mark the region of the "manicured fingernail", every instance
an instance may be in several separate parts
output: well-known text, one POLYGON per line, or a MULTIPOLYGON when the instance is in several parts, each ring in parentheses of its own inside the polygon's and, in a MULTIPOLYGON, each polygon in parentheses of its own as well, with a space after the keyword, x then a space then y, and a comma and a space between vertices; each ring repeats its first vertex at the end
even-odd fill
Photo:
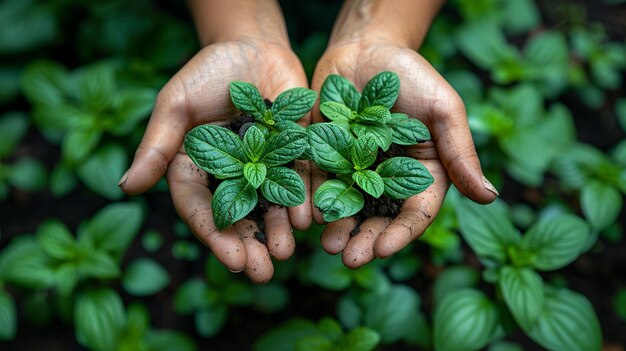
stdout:
POLYGON ((498 196, 499 196, 499 193, 492 183, 485 177, 483 176, 482 178, 484 187, 489 191, 493 193, 498 196))
POLYGON ((118 187, 123 187, 127 179, 128 175, 128 170, 127 170, 120 179, 118 183, 118 187))

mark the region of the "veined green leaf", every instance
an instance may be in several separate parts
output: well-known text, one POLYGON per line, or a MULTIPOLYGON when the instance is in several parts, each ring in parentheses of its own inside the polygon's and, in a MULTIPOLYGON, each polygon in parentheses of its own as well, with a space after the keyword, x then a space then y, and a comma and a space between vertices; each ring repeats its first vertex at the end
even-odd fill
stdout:
POLYGON ((244 176, 248 181, 255 189, 259 187, 266 177, 267 171, 267 166, 262 163, 258 163, 248 162, 244 167, 243 172, 244 176))
POLYGON ((617 218, 622 209, 623 200, 623 196, 619 190, 609 184, 597 181, 591 181, 583 186, 580 196, 582 210, 592 227, 596 230, 600 231, 605 229, 613 223, 617 218))
POLYGON ((347 174, 352 173, 353 167, 350 161, 350 150, 355 138, 350 133, 344 129, 331 123, 316 123, 307 128, 308 135, 314 162, 323 170, 333 173, 340 174, 347 174))
POLYGON ((267 109, 263 97, 256 87, 252 83, 237 81, 230 82, 229 88, 231 99, 236 108, 245 113, 252 114, 256 120, 263 120, 264 113, 267 109))
POLYGON ((234 133, 226 128, 212 125, 202 125, 194 128, 186 134, 184 144, 186 152, 196 165, 211 174, 219 178, 228 178, 240 176, 242 175, 244 163, 247 159, 245 154, 242 140, 234 133))
POLYGON ((90 241, 92 245, 98 249, 107 251, 111 253, 115 256, 121 256, 127 249, 133 241, 142 226, 143 220, 143 213, 142 206, 137 203, 125 203, 117 202, 109 205, 103 208, 93 216, 89 220, 85 225, 79 228, 78 235, 79 242, 90 241))
POLYGON ((366 192, 376 198, 379 198, 383 193, 385 189, 385 184, 381 176, 375 172, 371 170, 363 170, 353 173, 352 176, 353 180, 366 192))
POLYGON ((276 121, 281 121, 286 120, 295 121, 299 119, 309 112, 315 103, 317 96, 316 92, 307 88, 297 87, 282 92, 274 101, 272 105, 271 110, 276 121))
POLYGON ((383 162, 376 167, 376 172, 381 176, 385 186, 384 195, 394 199, 406 199, 423 191, 434 182, 433 177, 425 166, 415 159, 407 157, 393 157, 383 162))
POLYGON ((336 179, 331 179, 323 183, 317 190, 314 195, 314 204, 322 213, 325 221, 330 222, 353 215, 360 211, 364 205, 364 200, 363 196, 359 191, 340 180, 336 179))
POLYGON ((93 350, 99 351, 114 350, 121 337, 126 321, 126 317, 122 301, 118 294, 114 291, 110 289, 101 288, 92 290, 85 291, 78 295, 75 304, 74 313, 74 317, 76 332, 76 338, 80 344, 93 350))
POLYGON ((74 256, 76 252, 76 241, 65 225, 61 222, 57 220, 51 220, 43 223, 37 228, 37 239, 42 250, 51 257, 60 260, 68 260, 74 256))
POLYGON ((387 109, 391 109, 395 103, 398 97, 400 88, 400 83, 398 75, 395 72, 383 71, 371 78, 363 89, 362 96, 359 102, 359 111, 362 111, 366 108, 371 106, 380 105, 386 107, 387 109))
POLYGON ((517 323, 525 329, 532 327, 536 322, 542 311, 544 302, 544 287, 542 277, 532 269, 525 267, 517 267, 505 266, 500 270, 498 284, 501 293, 508 308, 511 312, 517 323))
POLYGON ((303 182, 299 175, 293 170, 286 167, 272 167, 267 170, 267 175, 260 188, 262 195, 269 201, 283 206, 290 207, 296 206, 305 202, 305 187, 303 182))
POLYGON ((438 274, 433 286, 433 298, 435 306, 439 304, 446 295, 455 291, 467 288, 472 288, 476 286, 480 280, 480 276, 477 270, 469 266, 453 266, 443 270, 440 274, 438 274))
POLYGON ((586 223, 581 219, 573 215, 567 214, 562 214, 539 222, 532 226, 525 234, 521 241, 522 248, 530 253, 534 254, 532 264, 536 269, 548 271, 558 269, 565 266, 576 259, 582 252, 587 242, 589 234, 589 229, 586 223))
POLYGON ((108 144, 98 148, 84 163, 79 165, 77 172, 80 179, 89 189, 102 196, 110 200, 119 200, 125 195, 117 185, 118 181, 127 167, 128 159, 127 152, 122 146, 115 144, 108 144))
POLYGON ((104 251, 93 251, 89 256, 82 259, 77 266, 77 270, 85 276, 102 279, 109 279, 118 277, 120 274, 120 270, 119 263, 114 259, 112 255, 104 251))
POLYGON ((263 133, 259 128, 252 124, 246 131, 244 135, 243 142, 244 151, 246 155, 250 160, 254 162, 258 162, 263 155, 266 146, 266 142, 265 137, 263 133))
POLYGON ((388 108, 384 107, 386 106, 377 105, 367 107, 357 114, 355 118, 356 121, 368 122, 384 124, 391 118, 391 114, 388 108))
POLYGON ((431 137, 428 128, 419 120, 415 118, 410 118, 408 115, 399 113, 391 113, 391 119, 387 121, 386 125, 392 129, 393 143, 400 145, 413 145, 417 143, 428 141, 431 137))
POLYGON ((384 125, 360 123, 355 122, 350 124, 351 131, 359 138, 361 138, 366 135, 371 135, 374 139, 379 147, 384 151, 387 151, 391 145, 393 140, 392 130, 384 125))
POLYGON ((258 200, 257 194, 255 189, 244 177, 221 181, 215 192, 212 201, 212 209, 214 221, 217 228, 221 230, 241 219, 254 209, 258 200))
POLYGON ((359 106, 359 100, 361 99, 361 95, 349 80, 339 75, 333 74, 327 76, 320 90, 320 104, 331 101, 341 103, 348 107, 353 111, 357 111, 359 106))
POLYGON ((306 133, 294 130, 287 130, 274 135, 267 140, 265 153, 261 159, 262 162, 269 166, 278 166, 289 162, 299 157, 305 150, 307 146, 307 137, 306 133))
POLYGON ((352 112, 353 112, 350 108, 342 103, 333 101, 328 101, 320 104, 320 112, 327 118, 332 121, 350 121, 353 117, 352 112))
POLYGON ((102 133, 99 129, 93 128, 77 128, 69 130, 67 134, 64 135, 61 148, 62 148, 63 158, 73 164, 78 164, 94 151, 102 137, 102 133))
POLYGON ((306 132, 306 128, 293 121, 285 120, 287 121, 279 121, 275 123, 273 127, 279 132, 288 131, 306 132))
POLYGON ((377 151, 378 146, 374 137, 366 134, 355 141, 350 151, 350 159, 354 165, 354 169, 358 170, 362 170, 367 168, 373 164, 376 160, 378 152, 377 151))
POLYGON ((381 337, 379 333, 374 330, 370 328, 364 327, 358 327, 351 330, 341 340, 339 346, 341 350, 350 351, 368 351, 375 350, 381 341, 381 337))
POLYGON ((375 295, 373 300, 368 304, 363 317, 363 325, 378 331, 382 340, 386 344, 396 342, 410 333, 414 333, 411 323, 415 314, 419 311, 420 300, 419 296, 414 290, 407 286, 403 285, 393 285, 384 292, 375 295))

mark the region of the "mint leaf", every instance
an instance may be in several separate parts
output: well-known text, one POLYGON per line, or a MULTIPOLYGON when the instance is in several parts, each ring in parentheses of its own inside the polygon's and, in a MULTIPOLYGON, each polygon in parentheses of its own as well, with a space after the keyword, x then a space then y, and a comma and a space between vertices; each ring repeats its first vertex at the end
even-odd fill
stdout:
POLYGON ((330 222, 353 215, 360 211, 364 205, 364 199, 362 194, 357 190, 340 180, 336 179, 331 179, 323 183, 317 190, 314 195, 314 204, 322 213, 325 221, 330 222))
POLYGON ((350 159, 354 165, 354 169, 358 170, 362 170, 367 168, 372 165, 375 161, 377 157, 377 150, 378 146, 373 136, 365 134, 367 135, 359 138, 354 142, 353 146, 350 151, 350 159))
POLYGON ((383 71, 371 78, 363 89, 362 96, 359 102, 359 111, 362 111, 366 108, 371 106, 380 105, 386 107, 387 109, 391 109, 395 103, 398 97, 400 88, 400 83, 398 75, 395 72, 383 71))
POLYGON ((385 188, 385 184, 381 176, 375 172, 370 170, 362 170, 354 173, 352 175, 353 180, 365 191, 369 194, 376 198, 378 198, 382 195, 385 188))
POLYGON ((283 121, 279 121, 275 123, 273 127, 279 132, 287 131, 290 130, 294 130, 300 132, 306 132, 306 128, 293 121, 285 120, 283 121))
POLYGON ((253 125, 247 129, 244 135, 243 142, 243 150, 248 159, 254 162, 258 162, 263 155, 266 145, 265 135, 257 126, 253 125))
POLYGON ((373 137, 377 144, 383 151, 387 151, 391 145, 393 141, 392 130, 383 125, 370 124, 358 123, 351 123, 351 131, 359 138, 369 134, 373 137))
POLYGON ((249 162, 244 165, 243 172, 244 176, 248 181, 255 189, 259 187, 266 177, 267 170, 267 166, 262 163, 255 163, 249 162))
POLYGON ((354 138, 349 132, 342 128, 331 123, 317 123, 307 127, 307 132, 314 162, 323 170, 329 172, 339 174, 347 174, 352 173, 353 169, 350 159, 350 151, 354 138))
POLYGON ((428 128, 419 120, 415 118, 410 118, 408 115, 400 113, 392 113, 390 119, 385 124, 392 129, 393 143, 400 145, 412 145, 430 140, 430 134, 428 128))
POLYGON ((369 122, 380 123, 384 123, 391 118, 391 114, 388 108, 380 105, 376 105, 374 106, 366 107, 363 111, 359 112, 355 119, 357 121, 369 122))
POLYGON ((37 240, 42 250, 51 257, 58 260, 69 260, 77 254, 76 241, 65 225, 61 222, 57 220, 49 220, 40 225, 37 230, 37 240))
POLYGON ((286 120, 295 121, 299 119, 309 112, 315 103, 318 94, 315 91, 305 88, 298 87, 287 90, 281 93, 273 102, 271 109, 273 116, 276 121, 282 121, 286 120))
POLYGON ((221 230, 241 219, 254 209, 257 203, 258 199, 256 191, 254 187, 248 183, 247 179, 243 178, 230 179, 222 181, 215 191, 212 201, 212 209, 214 221, 217 228, 221 230))
POLYGON ((320 91, 320 104, 327 102, 332 101, 344 104, 352 110, 357 112, 359 105, 359 100, 361 99, 361 95, 350 81, 340 75, 330 74, 325 80, 320 91))
POLYGON ((537 320, 543 309, 544 297, 544 285, 541 276, 532 269, 527 267, 518 267, 504 266, 500 271, 498 282, 498 286, 506 304, 517 323, 525 329, 530 328, 537 320))
POLYGON ((605 229, 615 222, 621 212, 623 200, 623 196, 620 191, 609 183, 594 180, 588 183, 583 186, 580 195, 580 200, 583 213, 593 228, 594 229, 600 231, 605 229))
POLYGON ((384 194, 393 199, 406 199, 423 191, 434 182, 434 179, 426 167, 418 161, 412 158, 406 157, 394 157, 383 162, 377 167, 376 171, 383 179, 385 186, 384 194))
POLYGON ((286 167, 274 167, 268 169, 266 178, 260 188, 261 194, 269 201, 283 206, 290 207, 296 206, 305 202, 305 189, 303 181, 295 171, 286 167))
POLYGON ((267 109, 263 97, 255 86, 251 83, 238 81, 230 82, 230 93, 231 99, 236 108, 245 113, 252 114, 256 120, 263 120, 264 113, 267 109))
POLYGON ((351 109, 342 103, 331 101, 325 102, 320 105, 320 112, 331 121, 348 121, 353 118, 351 109))
POLYGON ((184 146, 187 154, 197 166, 218 178, 223 179, 242 175, 244 163, 247 159, 244 150, 243 143, 237 134, 223 127, 211 125, 202 125, 194 128, 185 135, 184 146))
POLYGON ((269 166, 275 166, 287 163, 299 157, 307 147, 307 136, 305 132, 293 130, 287 130, 271 136, 267 141, 265 154, 261 159, 262 162, 269 166))

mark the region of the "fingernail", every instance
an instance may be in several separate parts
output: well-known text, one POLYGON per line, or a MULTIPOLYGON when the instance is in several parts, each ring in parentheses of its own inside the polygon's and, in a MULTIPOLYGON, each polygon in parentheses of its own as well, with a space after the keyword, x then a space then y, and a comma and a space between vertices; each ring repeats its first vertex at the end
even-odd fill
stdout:
POLYGON ((235 270, 227 269, 232 273, 239 273, 243 271, 245 269, 243 268, 239 270, 235 270))
POLYGON ((127 179, 128 175, 128 170, 127 170, 120 179, 118 183, 118 187, 123 187, 127 179))
POLYGON ((489 191, 493 193, 498 196, 500 195, 496 188, 495 187, 487 178, 483 176, 482 179, 484 187, 489 191))

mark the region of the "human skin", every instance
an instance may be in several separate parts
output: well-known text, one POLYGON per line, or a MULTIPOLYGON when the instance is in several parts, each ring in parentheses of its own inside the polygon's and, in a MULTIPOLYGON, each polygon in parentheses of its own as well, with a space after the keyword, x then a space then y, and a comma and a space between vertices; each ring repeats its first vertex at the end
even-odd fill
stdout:
MULTIPOLYGON (((212 194, 208 189, 209 177, 192 162, 182 146, 185 133, 195 126, 206 123, 225 124, 239 116, 229 98, 229 83, 236 80, 249 82, 257 86, 263 96, 273 100, 279 93, 290 88, 309 86, 300 62, 290 47, 283 17, 278 4, 273 0, 248 0, 232 1, 210 0, 189 0, 189 6, 194 18, 199 38, 203 48, 169 80, 159 93, 145 133, 129 169, 120 181, 120 188, 128 194, 141 193, 150 188, 165 174, 175 208, 197 238, 206 245, 227 268, 234 272, 243 271, 253 282, 261 284, 270 280, 274 270, 271 258, 285 259, 291 256, 296 247, 291 228, 306 229, 312 222, 310 197, 309 163, 297 161, 294 168, 301 176, 306 186, 307 201, 302 205, 292 208, 270 206, 264 216, 267 246, 255 239, 256 226, 254 222, 244 219, 220 231, 214 224, 211 209, 212 194)), ((310 114, 299 121, 306 126, 310 121, 310 114)))
MULTIPOLYGON (((312 88, 318 92, 328 74, 338 74, 351 80, 360 91, 370 78, 381 71, 392 71, 398 74, 401 82, 400 93, 393 111, 405 113, 424 122, 431 132, 432 141, 407 148, 407 155, 418 159, 429 169, 435 181, 427 190, 404 201, 401 211, 395 218, 372 217, 361 224, 359 232, 353 236, 349 235, 356 222, 354 218, 346 218, 328 224, 321 236, 322 247, 331 254, 342 253, 344 265, 355 269, 378 257, 385 258, 399 251, 421 235, 436 217, 451 182, 466 196, 479 203, 488 203, 495 200, 498 191, 484 177, 475 149, 468 124, 464 105, 460 97, 439 73, 417 52, 427 32, 429 25, 442 4, 442 0, 349 0, 344 3, 332 32, 327 49, 317 64, 312 82, 312 88)), ((325 174, 312 164, 311 174, 313 191, 318 188, 325 179, 325 174)), ((323 121, 318 105, 313 108, 313 123, 323 121)), ((313 207, 313 216, 316 222, 323 223, 321 213, 313 207)))

